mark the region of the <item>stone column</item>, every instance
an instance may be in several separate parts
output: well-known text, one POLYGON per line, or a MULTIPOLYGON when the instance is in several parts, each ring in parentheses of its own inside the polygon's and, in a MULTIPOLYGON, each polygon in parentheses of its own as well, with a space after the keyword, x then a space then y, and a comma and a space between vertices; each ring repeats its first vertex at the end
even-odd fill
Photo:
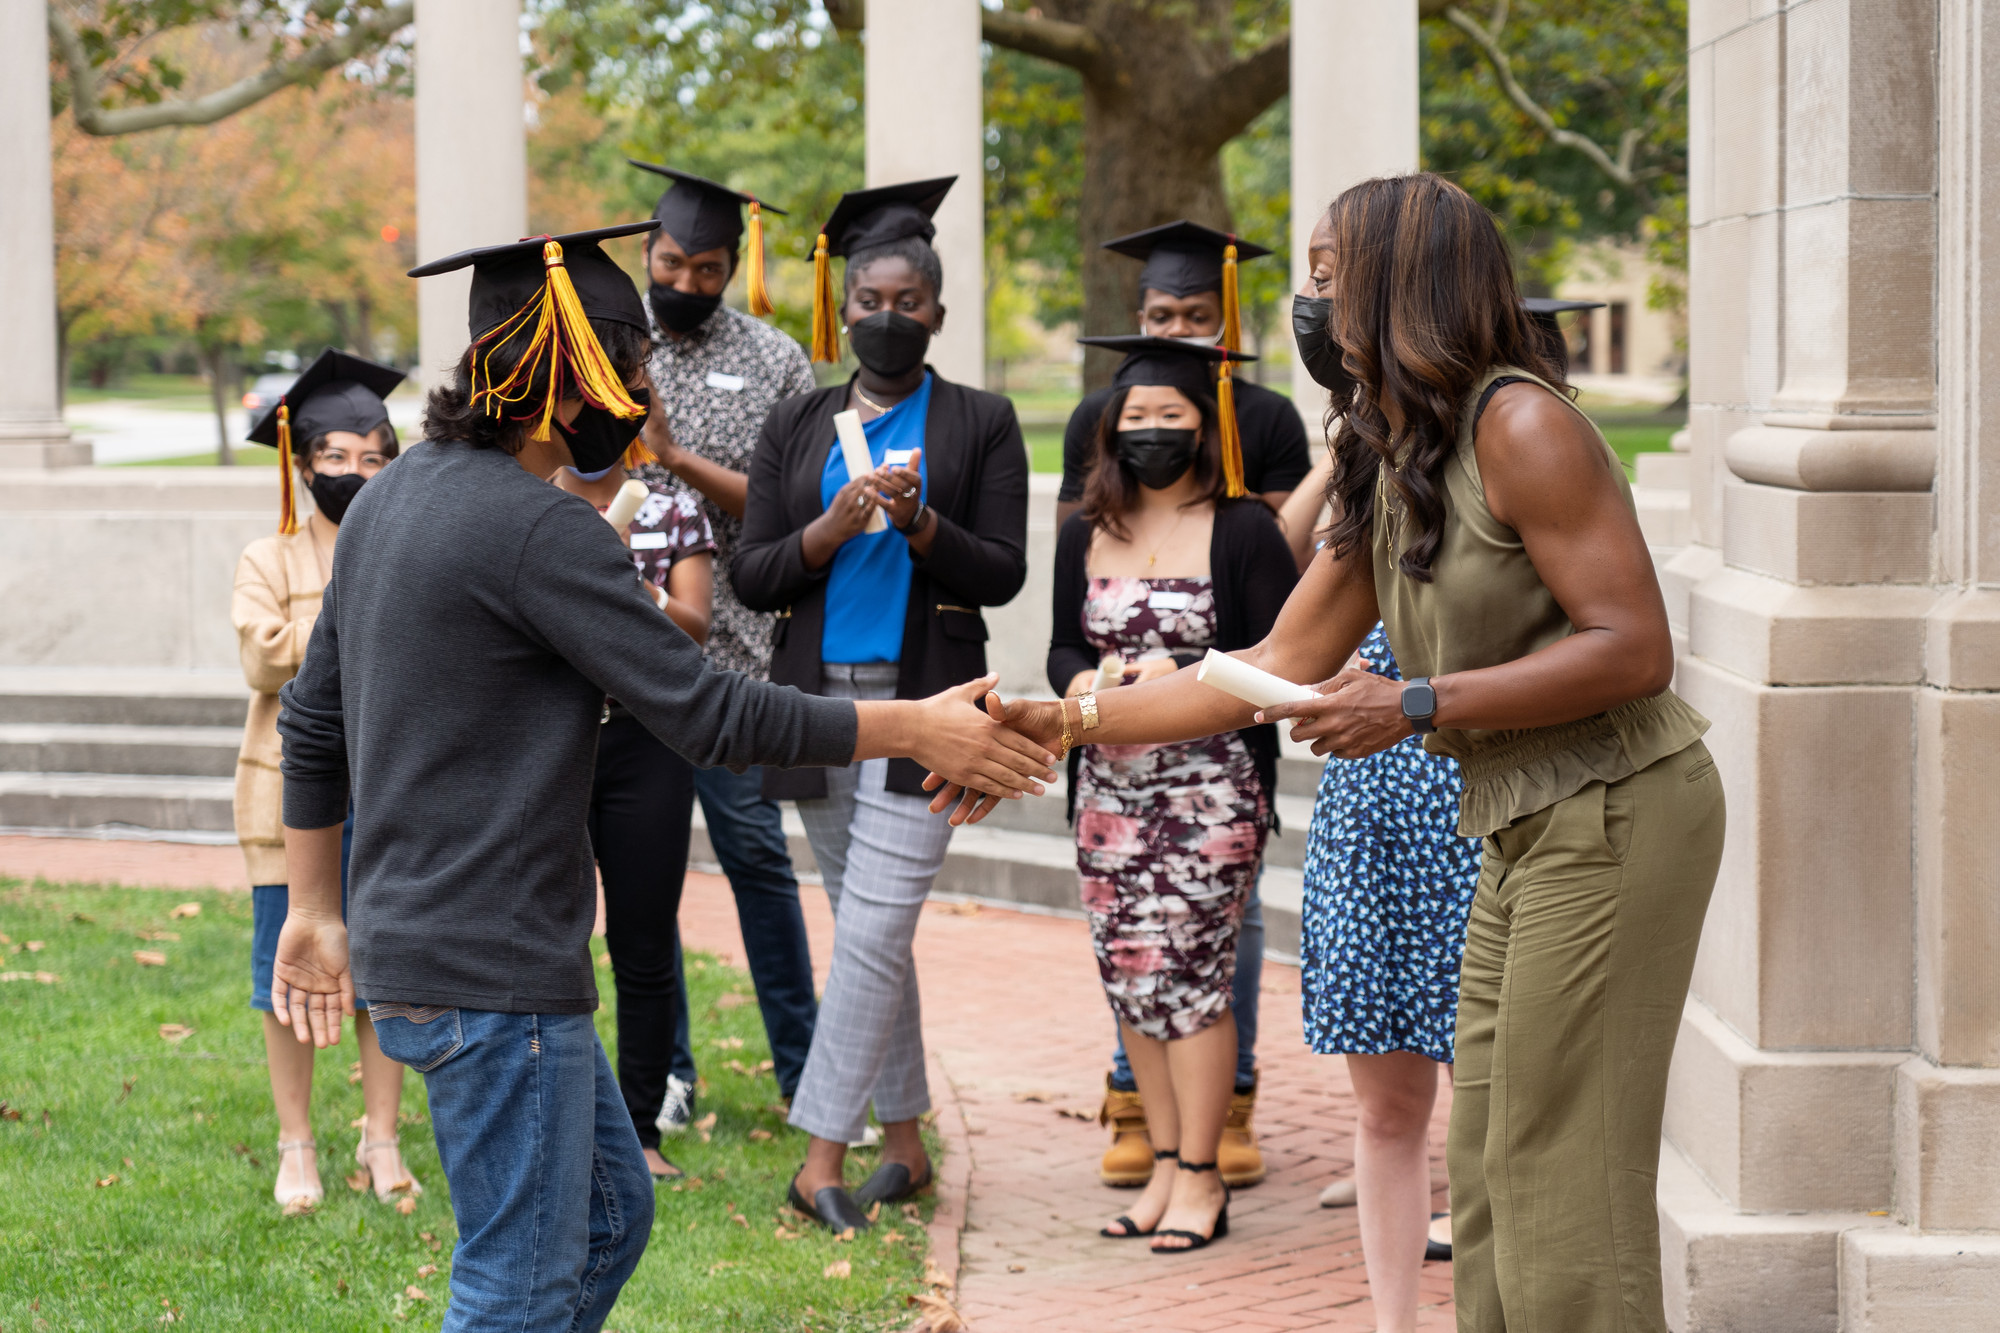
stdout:
POLYGON ((48 69, 49 47, 45 0, 11 0, 0 8, 0 164, 7 182, 0 190, 0 271, 7 273, 7 313, 0 326, 0 428, 0 468, 88 465, 92 461, 90 444, 72 439, 61 418, 58 376, 48 69))
MULTIPOLYGON (((1290 90, 1291 134, 1291 242, 1293 291, 1299 288, 1310 269, 1306 248, 1312 231, 1330 201, 1348 186, 1372 176, 1411 173, 1419 166, 1419 109, 1418 10, 1416 0, 1296 0, 1291 7, 1290 90)), ((1295 361, 1293 371, 1294 399, 1316 430, 1326 396, 1295 361)))
POLYGON ((980 388, 985 384, 984 339, 983 82, 979 0, 870 0, 865 38, 866 180, 870 187, 955 174, 958 181, 936 215, 936 246, 944 271, 945 331, 934 341, 930 361, 946 379, 980 388))
MULTIPOLYGON (((415 97, 417 248, 420 263, 465 249, 522 238, 527 229, 524 74, 520 50, 520 0, 420 0, 416 6, 415 97)), ((419 380, 450 372, 466 346, 470 269, 422 280, 419 286, 419 380)))
POLYGON ((1784 6, 1697 0, 1690 6, 1691 415, 1694 543, 1669 564, 1664 585, 1684 646, 1677 688, 1715 723, 1707 739, 1730 797, 1730 832, 1670 1084, 1660 1197, 1670 1320, 1677 1329, 1966 1330, 1990 1325, 2000 1250, 1990 1239, 1925 1237, 1920 1230, 2000 1227, 2000 1171, 1971 1142, 2000 1132, 1994 1075, 1949 1067, 1997 1062, 1994 973, 2000 942, 1993 911, 2000 714, 1980 692, 2000 686, 1974 585, 2000 568, 1976 554, 1984 518, 1976 421, 1939 446, 1940 340, 1962 364, 1943 379, 1961 417, 1991 411, 2000 385, 1979 380, 1978 314, 2000 272, 1980 273, 1979 199, 1977 58, 1956 45, 1986 23, 1977 0, 1941 0, 1963 31, 1939 41, 1939 0, 1796 0, 1784 6), (1973 85, 1954 112, 1938 104, 1940 57, 1973 85), (1939 153, 1957 180, 1940 214, 1939 153), (1941 614, 1939 578, 1966 586, 1941 614), (1962 626, 1972 654, 1951 655, 1952 631, 1962 626))

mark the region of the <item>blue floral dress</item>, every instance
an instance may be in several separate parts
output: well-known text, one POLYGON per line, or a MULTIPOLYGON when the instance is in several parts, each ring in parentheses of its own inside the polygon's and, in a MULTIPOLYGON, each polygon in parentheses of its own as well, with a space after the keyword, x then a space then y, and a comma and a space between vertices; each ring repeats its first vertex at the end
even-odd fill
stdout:
MULTIPOLYGON (((1456 835, 1461 780, 1455 760, 1429 754, 1415 737, 1361 760, 1328 760, 1313 810, 1305 859, 1302 925, 1302 998, 1305 1036, 1313 1051, 1323 1054, 1414 1052, 1450 1063, 1467 918, 1480 868, 1480 841, 1456 835)), ((1380 624, 1359 649, 1375 673, 1402 679, 1380 624)))

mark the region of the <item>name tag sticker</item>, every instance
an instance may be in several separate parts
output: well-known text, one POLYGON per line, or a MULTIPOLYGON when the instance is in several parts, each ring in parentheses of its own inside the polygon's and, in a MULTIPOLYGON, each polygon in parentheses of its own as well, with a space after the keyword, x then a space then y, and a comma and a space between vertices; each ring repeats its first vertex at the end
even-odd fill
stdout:
POLYGON ((669 534, 665 532, 633 532, 631 536, 630 545, 633 550, 654 550, 666 548, 669 544, 669 534))
POLYGON ((1156 590, 1150 593, 1148 600, 1148 607, 1153 610, 1184 611, 1191 607, 1193 600, 1193 594, 1183 591, 1167 590, 1156 590))
POLYGON ((745 388, 746 382, 744 376, 715 371, 709 371, 706 376, 707 387, 733 392, 740 392, 745 388))
POLYGON ((891 449, 884 452, 884 466, 891 466, 908 467, 914 455, 915 450, 899 450, 891 449))

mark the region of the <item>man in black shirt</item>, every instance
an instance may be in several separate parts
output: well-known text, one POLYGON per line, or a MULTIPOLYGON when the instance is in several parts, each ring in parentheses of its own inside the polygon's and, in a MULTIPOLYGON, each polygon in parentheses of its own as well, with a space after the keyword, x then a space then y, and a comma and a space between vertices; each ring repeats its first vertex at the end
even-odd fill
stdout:
POLYGON ((653 1213, 652 1184, 632 1121, 591 1023, 599 1003, 588 945, 596 901, 586 821, 598 731, 608 694, 694 765, 824 766, 899 754, 941 771, 970 772, 989 793, 1032 788, 1051 757, 974 708, 982 681, 919 702, 819 699, 714 667, 641 588, 620 537, 587 502, 542 480, 565 465, 589 473, 614 465, 642 430, 646 316, 632 282, 597 246, 598 239, 652 228, 649 223, 471 251, 413 271, 415 277, 472 265, 470 350, 426 402, 425 437, 377 475, 348 511, 319 617, 298 675, 280 693, 290 907, 275 959, 274 1006, 302 1041, 333 1045, 357 991, 366 996, 384 1053, 422 1072, 459 1230, 448 1330, 599 1329, 644 1249, 653 1213), (340 832, 351 790, 356 811, 351 864, 352 973, 340 906, 340 832))
MULTIPOLYGON (((1225 248, 1234 244, 1239 261, 1270 255, 1270 250, 1192 222, 1178 221, 1105 242, 1105 248, 1145 261, 1140 277, 1139 334, 1220 342, 1226 325, 1223 292, 1225 248)), ((1235 391, 1246 490, 1260 497, 1276 512, 1311 468, 1308 438, 1298 411, 1288 397, 1239 378, 1235 391)), ((1056 514, 1058 527, 1081 505, 1085 480, 1096 457, 1098 424, 1113 390, 1107 387, 1085 396, 1071 416, 1064 434, 1063 473, 1056 514)))

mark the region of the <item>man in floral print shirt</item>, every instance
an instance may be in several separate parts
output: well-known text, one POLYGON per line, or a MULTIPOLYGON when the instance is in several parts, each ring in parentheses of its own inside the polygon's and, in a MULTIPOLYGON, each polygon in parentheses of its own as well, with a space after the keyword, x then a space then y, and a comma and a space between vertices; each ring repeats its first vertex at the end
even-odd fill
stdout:
MULTIPOLYGON (((713 618, 705 650, 713 664, 767 680, 774 616, 745 609, 735 592, 729 570, 742 525, 749 465, 766 416, 778 400, 816 387, 806 353, 792 338, 721 301, 740 264, 743 196, 721 185, 666 168, 634 163, 674 180, 655 208, 662 227, 647 237, 649 319, 655 349, 649 362, 654 407, 645 440, 662 464, 640 470, 651 481, 663 469, 697 491, 716 546, 713 618)), ((791 1096, 810 1048, 816 1014, 808 941, 778 806, 763 797, 760 769, 737 774, 718 768, 697 771, 696 786, 711 845, 729 879, 782 1095, 791 1096)), ((659 1128, 673 1134, 690 1122, 695 1074, 683 1003, 671 1078, 659 1128)))

